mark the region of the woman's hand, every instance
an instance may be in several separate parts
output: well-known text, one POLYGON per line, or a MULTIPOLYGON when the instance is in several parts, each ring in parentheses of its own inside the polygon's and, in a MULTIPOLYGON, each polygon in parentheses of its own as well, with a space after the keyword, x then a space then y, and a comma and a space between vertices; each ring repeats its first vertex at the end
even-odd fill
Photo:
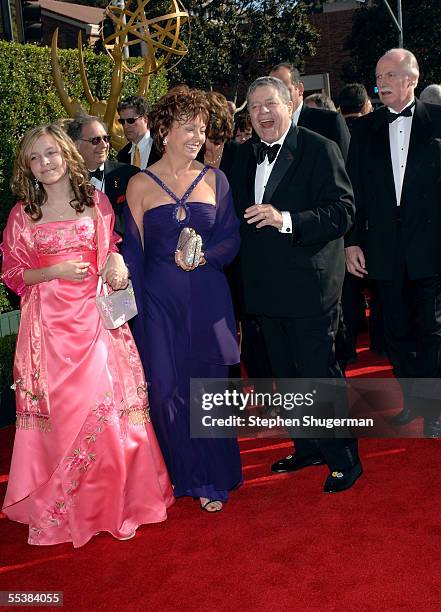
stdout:
POLYGON ((176 265, 185 271, 191 271, 195 269, 199 266, 205 265, 207 263, 204 256, 204 253, 200 253, 199 261, 194 264, 190 266, 186 264, 183 258, 182 252, 179 250, 175 250, 175 261, 176 265))
POLYGON ((90 264, 89 262, 78 261, 74 260, 68 260, 49 267, 47 275, 49 280, 53 278, 57 278, 74 282, 82 282, 86 278, 90 264))
POLYGON ((128 270, 125 264, 122 256, 118 253, 111 253, 108 257, 106 262, 100 273, 104 282, 108 283, 115 291, 126 287, 128 283, 128 270))

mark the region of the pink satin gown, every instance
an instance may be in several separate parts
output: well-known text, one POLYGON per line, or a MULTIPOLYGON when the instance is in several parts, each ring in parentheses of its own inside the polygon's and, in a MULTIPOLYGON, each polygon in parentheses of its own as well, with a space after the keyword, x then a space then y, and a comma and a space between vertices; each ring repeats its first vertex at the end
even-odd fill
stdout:
MULTIPOLYGON (((139 525, 166 520, 166 508, 173 503, 173 493, 151 423, 136 412, 124 414, 124 385, 134 375, 144 383, 139 357, 128 327, 113 331, 106 330, 102 324, 95 303, 97 276, 96 223, 90 218, 34 225, 33 233, 40 266, 45 266, 65 259, 82 260, 91 262, 88 276, 83 283, 74 283, 58 279, 38 285, 41 303, 41 345, 45 349, 47 373, 47 393, 50 409, 50 431, 31 429, 17 429, 9 480, 3 511, 10 519, 29 524, 29 544, 45 545, 71 541, 75 547, 82 546, 98 532, 106 531, 119 539, 128 538, 139 525)), ((136 388, 140 394, 145 393, 143 385, 136 388)))

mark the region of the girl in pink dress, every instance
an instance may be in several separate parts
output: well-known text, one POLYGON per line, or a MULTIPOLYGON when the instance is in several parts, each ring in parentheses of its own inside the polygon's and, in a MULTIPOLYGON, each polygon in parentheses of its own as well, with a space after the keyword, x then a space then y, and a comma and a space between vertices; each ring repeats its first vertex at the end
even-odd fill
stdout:
POLYGON ((15 165, 12 187, 21 200, 12 208, 4 234, 2 278, 4 282, 21 297, 21 321, 17 341, 14 369, 17 411, 17 429, 8 486, 2 512, 9 518, 29 525, 29 543, 43 545, 71 541, 77 548, 99 532, 107 531, 120 540, 133 537, 138 525, 166 520, 166 508, 173 502, 173 494, 161 454, 149 419, 147 393, 142 366, 128 325, 109 331, 103 327, 95 302, 98 273, 116 290, 127 285, 127 269, 115 246, 119 239, 113 231, 114 213, 106 196, 89 183, 87 170, 73 143, 57 125, 32 128, 22 139, 15 165))

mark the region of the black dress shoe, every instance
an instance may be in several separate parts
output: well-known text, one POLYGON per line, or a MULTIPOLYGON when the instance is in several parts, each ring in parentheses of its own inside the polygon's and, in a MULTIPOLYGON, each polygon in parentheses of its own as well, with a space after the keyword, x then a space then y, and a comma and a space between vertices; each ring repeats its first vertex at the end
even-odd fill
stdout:
POLYGON ((411 423, 414 419, 418 418, 419 415, 414 412, 411 408, 407 407, 402 409, 402 411, 390 419, 390 423, 396 425, 405 425, 411 423))
POLYGON ((271 467, 271 471, 276 473, 280 473, 294 471, 302 469, 311 466, 317 465, 321 465, 325 464, 324 459, 320 456, 314 456, 302 458, 295 455, 290 455, 274 463, 271 467))
POLYGON ((424 420, 424 425, 423 432, 425 438, 433 438, 437 439, 441 438, 441 422, 438 418, 434 418, 426 417, 424 420))
POLYGON ((331 473, 326 480, 324 486, 324 492, 329 493, 337 493, 346 490, 353 486, 357 479, 361 476, 363 471, 360 462, 352 468, 341 472, 337 471, 331 473))

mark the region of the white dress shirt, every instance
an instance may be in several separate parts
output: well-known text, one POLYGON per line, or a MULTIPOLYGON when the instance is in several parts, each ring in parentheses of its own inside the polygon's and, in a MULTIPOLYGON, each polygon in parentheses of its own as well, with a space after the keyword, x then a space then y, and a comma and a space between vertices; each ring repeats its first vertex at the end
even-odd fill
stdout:
MULTIPOLYGON (((140 155, 141 170, 144 170, 147 166, 148 161, 152 147, 153 143, 153 139, 150 134, 150 129, 146 133, 141 140, 137 143, 140 155)), ((133 159, 135 146, 133 142, 130 152, 130 160, 133 165, 133 159)))
POLYGON ((295 127, 298 123, 299 117, 302 110, 303 108, 303 103, 304 105, 303 101, 294 112, 293 110, 292 119, 292 123, 295 127))
MULTIPOLYGON (((91 184, 95 186, 96 188, 97 189, 105 193, 105 186, 104 167, 104 163, 97 168, 103 172, 103 178, 100 180, 93 176, 90 180, 91 184)), ((91 170, 89 170, 89 172, 94 172, 91 170)))
MULTIPOLYGON (((414 109, 414 106, 411 110, 413 116, 409 117, 399 117, 389 124, 390 149, 396 197, 396 204, 400 207, 401 196, 403 183, 407 161, 414 109)), ((398 114, 394 109, 389 108, 389 112, 398 114)), ((405 109, 415 101, 413 100, 404 107, 405 109)))
MULTIPOLYGON (((255 177, 255 183, 254 187, 255 193, 255 203, 261 205, 268 180, 273 169, 287 134, 291 126, 290 126, 278 141, 271 143, 272 146, 280 143, 280 147, 275 158, 271 164, 266 155, 263 162, 257 165, 255 177)), ((282 233, 292 233, 292 221, 290 213, 287 211, 281 211, 282 217, 283 218, 282 227, 279 231, 282 233)), ((271 144, 263 141, 267 145, 271 144)))

